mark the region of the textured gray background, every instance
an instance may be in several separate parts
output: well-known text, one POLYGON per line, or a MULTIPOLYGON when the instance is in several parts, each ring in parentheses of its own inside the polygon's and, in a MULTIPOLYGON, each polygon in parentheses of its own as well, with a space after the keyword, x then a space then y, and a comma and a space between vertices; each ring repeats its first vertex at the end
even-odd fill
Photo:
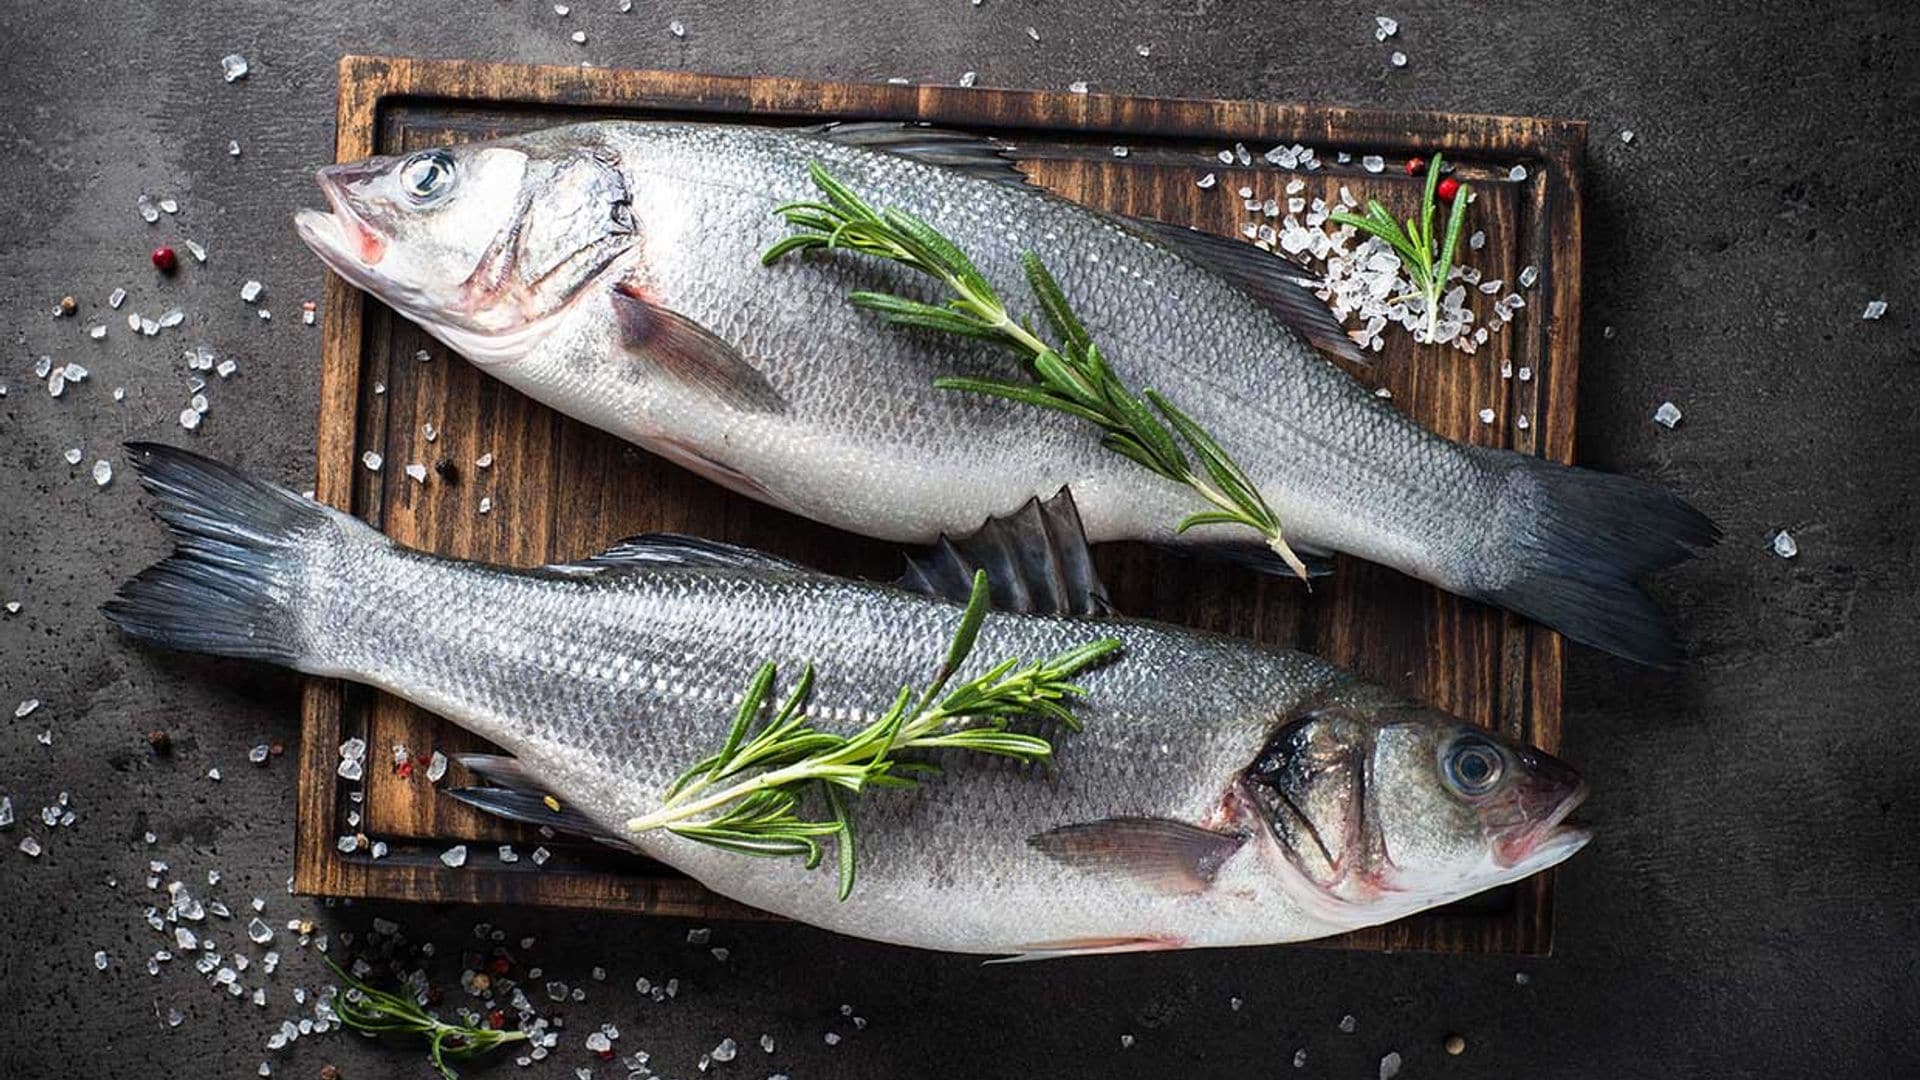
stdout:
POLYGON ((718 1075, 1288 1075, 1295 1048, 1308 1049, 1307 1075, 1367 1077, 1396 1049, 1411 1076, 1912 1076, 1916 1037, 1916 666, 1917 265, 1913 253, 1920 23, 1905 4, 1667 4, 1162 2, 641 0, 623 17, 612 0, 577 0, 565 21, 546 2, 94 3, 61 0, 4 6, 0 170, 0 597, 25 605, 0 625, 0 783, 25 820, 0 839, 0 1076, 250 1076, 271 1055, 278 1075, 310 1076, 331 1060, 353 1077, 427 1074, 414 1054, 330 1036, 267 1056, 263 1039, 322 972, 310 954, 289 957, 265 1011, 215 995, 183 964, 150 979, 144 862, 164 858, 235 905, 261 894, 272 922, 311 912, 335 930, 364 927, 370 908, 327 910, 284 894, 294 809, 291 761, 250 767, 246 747, 295 735, 295 682, 275 672, 150 655, 118 642, 93 608, 165 545, 125 476, 103 491, 60 457, 72 445, 112 458, 125 435, 181 441, 302 488, 311 478, 318 334, 296 318, 322 275, 287 223, 294 208, 316 202, 307 171, 330 156, 336 57, 347 51, 948 83, 977 68, 982 84, 1281 99, 1582 117, 1591 121, 1580 458, 1674 486, 1722 522, 1728 542, 1662 586, 1698 657, 1681 675, 1638 671, 1577 648, 1569 660, 1567 755, 1591 776, 1597 841, 1563 871, 1557 953, 1551 960, 1338 954, 1285 948, 1003 967, 864 944, 794 927, 717 928, 733 959, 718 965, 676 923, 514 911, 386 910, 451 953, 478 916, 539 939, 535 959, 574 983, 607 966, 546 1077, 589 1063, 581 1030, 611 1019, 669 1075, 692 1075, 697 1056, 727 1034, 750 1046, 718 1075), (198 340, 242 361, 197 437, 180 431, 179 348, 198 340), (178 303, 188 324, 152 340, 133 337, 103 298, 117 284, 150 316, 178 303), (159 283, 145 261, 154 243, 189 236, 211 248, 212 260, 159 283), (45 353, 89 365, 94 380, 51 401, 30 374, 45 353), (630 985, 640 973, 684 980, 672 1005, 638 1002, 630 985), (133 211, 140 191, 179 196, 182 212, 150 228, 133 211), (274 322, 263 325, 235 294, 249 276, 266 281, 274 322), (48 831, 37 813, 70 790, 79 823, 48 831), (250 80, 223 85, 217 60, 236 49, 254 61, 250 80), (177 756, 152 760, 141 733, 159 725, 177 733, 177 756), (1669 397, 1688 412, 1677 432, 1654 427, 1649 413, 1669 397), (1800 537, 1798 560, 1775 559, 1766 540, 1783 525, 1800 537), (1402 20, 1392 47, 1372 40, 1374 14, 1402 20), (47 318, 63 292, 81 298, 78 320, 47 318), (1466 1057, 1440 1054, 1446 1031, 1466 1033, 1466 1057), (48 845, 36 862, 15 849, 24 831, 48 845), (1883 322, 1858 318, 1876 295, 1893 304, 1883 322), (770 1062, 750 1043, 765 1030, 780 1042, 770 1062), (28 695, 47 703, 25 721, 10 709, 28 695), (857 1033, 837 1013, 843 1002, 871 1021, 857 1033), (175 1031, 156 1018, 173 1006, 189 1014, 175 1031))

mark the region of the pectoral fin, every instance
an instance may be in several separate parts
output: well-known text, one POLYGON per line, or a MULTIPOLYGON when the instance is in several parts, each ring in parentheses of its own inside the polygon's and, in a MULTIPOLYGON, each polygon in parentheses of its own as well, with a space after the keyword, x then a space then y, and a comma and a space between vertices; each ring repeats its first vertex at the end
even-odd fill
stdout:
POLYGON ((629 353, 689 388, 710 395, 741 412, 783 413, 788 404, 761 373, 730 345, 692 319, 652 302, 636 287, 624 281, 612 288, 612 304, 619 326, 622 343, 629 353))
POLYGON ((1061 863, 1093 873, 1123 878, 1148 888, 1171 894, 1200 893, 1210 887, 1221 866, 1248 840, 1244 833, 1220 832, 1166 818, 1118 817, 1064 826, 1028 838, 1028 845, 1061 863))
POLYGON ((1106 955, 1170 950, 1181 948, 1183 943, 1178 939, 1162 936, 1113 936, 1079 938, 1021 944, 1017 954, 984 961, 988 964, 1018 963, 1075 956, 1106 955))

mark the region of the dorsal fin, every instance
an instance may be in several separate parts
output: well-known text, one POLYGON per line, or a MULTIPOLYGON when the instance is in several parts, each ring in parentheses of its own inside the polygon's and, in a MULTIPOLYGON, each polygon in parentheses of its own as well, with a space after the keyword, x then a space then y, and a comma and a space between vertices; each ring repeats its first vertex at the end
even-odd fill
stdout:
POLYGON ((672 533, 647 533, 620 540, 602 552, 577 562, 546 565, 545 570, 571 574, 589 574, 608 570, 644 567, 692 567, 761 569, 797 572, 806 569, 788 560, 750 548, 718 541, 672 533))
POLYGON ((1275 316, 1317 348, 1332 355, 1363 365, 1369 363, 1333 312, 1310 289, 1316 275, 1285 258, 1263 250, 1250 243, 1151 219, 1119 217, 1119 221, 1150 239, 1166 245, 1221 276, 1269 308, 1275 316))
POLYGON ((895 154, 929 164, 955 169, 984 180, 1017 186, 1029 184, 1028 179, 1005 154, 1006 147, 984 136, 924 125, 898 122, 844 122, 824 125, 814 130, 819 136, 842 144, 895 154))
POLYGON ((975 571, 986 570, 990 584, 992 605, 996 610, 1052 614, 1111 615, 1112 606, 1093 566, 1079 516, 1070 491, 1064 487, 1049 500, 1031 499, 1014 514, 988 519, 978 530, 956 539, 943 535, 929 550, 908 557, 908 567, 896 584, 902 588, 962 604, 968 600, 975 571))

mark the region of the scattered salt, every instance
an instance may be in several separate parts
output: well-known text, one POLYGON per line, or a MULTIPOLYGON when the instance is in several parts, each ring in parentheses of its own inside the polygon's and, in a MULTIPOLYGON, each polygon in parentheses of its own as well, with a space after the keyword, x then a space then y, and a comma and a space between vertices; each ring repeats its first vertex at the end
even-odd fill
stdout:
POLYGON ((1394 67, 1398 68, 1405 67, 1408 62, 1408 57, 1404 52, 1398 51, 1394 51, 1390 56, 1390 64, 1394 67))
POLYGON ((1069 84, 1068 89, 1071 93, 1084 95, 1089 92, 1089 85, 1087 81, 1083 80, 1075 80, 1069 84))
POLYGON ((240 291, 240 298, 245 302, 251 303, 257 300, 263 291, 264 287, 260 281, 251 279, 244 283, 240 291))
POLYGON ((384 459, 380 453, 369 449, 362 454, 362 464, 370 471, 377 472, 381 470, 384 459))
POLYGON ((249 74, 250 66, 246 58, 235 52, 226 56, 220 61, 225 82, 232 83, 244 78, 249 74))
POLYGON ((1868 302, 1861 316, 1863 320, 1877 320, 1882 318, 1887 311, 1888 305, 1884 299, 1875 299, 1868 302))
POLYGON ((35 837, 29 835, 22 838, 18 846, 20 851, 30 857, 37 858, 42 854, 43 849, 40 843, 35 837))
POLYGON ((676 19, 669 22, 669 30, 672 35, 677 38, 684 38, 686 34, 686 29, 682 22, 676 19))
POLYGON ((976 86, 978 75, 976 71, 968 70, 970 71, 963 72, 958 81, 959 86, 965 88, 976 86))
POLYGON ((15 718, 24 718, 39 709, 42 703, 38 698, 28 698, 19 703, 14 713, 15 718))
POLYGON ((1398 1075, 1402 1066, 1402 1056, 1397 1052, 1389 1052, 1381 1058, 1379 1066, 1379 1080, 1391 1080, 1398 1075))
POLYGON ((1123 1049, 1130 1048, 1135 1044, 1135 1037, 1129 1033, 1124 1033, 1119 1037, 1120 1044, 1123 1049))
POLYGON ((1341 1017, 1337 1025, 1339 1031, 1346 1034, 1352 1034, 1357 1028, 1357 1018, 1351 1014, 1346 1014, 1341 1017))
POLYGON ((1620 138, 1623 143, 1628 144, 1632 143, 1635 137, 1635 133, 1630 129, 1623 129, 1620 133, 1620 138))
POLYGON ((428 471, 425 465, 417 463, 410 463, 403 468, 406 475, 418 483, 424 484, 426 480, 428 471))
POLYGON ((1478 413, 1478 417, 1481 423, 1486 424, 1492 424, 1496 416, 1495 411, 1491 408, 1481 408, 1478 413))
POLYGON ((1772 540, 1772 549, 1777 556, 1783 559, 1790 559, 1796 557, 1799 551, 1795 538, 1787 530, 1779 530, 1772 540))
POLYGON ((109 307, 117 310, 123 303, 127 295, 126 291, 122 288, 115 288, 110 294, 108 298, 109 307))
POLYGON ((1381 173, 1384 168, 1384 158, 1379 155, 1367 155, 1362 158, 1363 169, 1371 173, 1381 173))
POLYGON ((1653 415, 1654 421, 1669 429, 1675 428, 1682 418, 1682 412, 1672 401, 1666 401, 1659 406, 1653 415))
POLYGON ((1396 19, 1386 16, 1376 16, 1376 25, 1375 36, 1377 41, 1382 42, 1397 34, 1399 27, 1396 19))
POLYGON ((92 467, 92 476, 97 486, 105 487, 112 481, 113 471, 111 463, 104 459, 97 460, 92 467))
POLYGON ((450 868, 459 868, 465 864, 467 857, 467 847, 463 844, 459 844, 440 854, 440 861, 450 868))

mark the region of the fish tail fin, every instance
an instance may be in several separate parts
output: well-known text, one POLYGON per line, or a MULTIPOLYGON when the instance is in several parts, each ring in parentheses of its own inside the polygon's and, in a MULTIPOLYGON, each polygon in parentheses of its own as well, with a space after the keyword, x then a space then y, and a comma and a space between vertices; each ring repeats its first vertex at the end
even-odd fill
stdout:
POLYGON ((1684 561, 1720 540, 1720 530, 1708 517, 1671 492, 1639 479, 1577 468, 1510 451, 1476 448, 1488 470, 1503 476, 1501 504, 1492 518, 1481 558, 1471 577, 1487 584, 1463 592, 1541 622, 1572 639, 1643 664, 1666 667, 1680 663, 1686 653, 1666 618, 1640 585, 1641 577, 1684 561))
POLYGON ((100 610, 130 637, 165 648, 266 661, 296 668, 311 659, 302 617, 307 600, 307 563, 325 545, 384 538, 363 523, 281 487, 245 476, 231 467, 187 451, 152 443, 129 443, 126 455, 155 502, 154 510, 177 539, 171 556, 135 576, 100 610))

